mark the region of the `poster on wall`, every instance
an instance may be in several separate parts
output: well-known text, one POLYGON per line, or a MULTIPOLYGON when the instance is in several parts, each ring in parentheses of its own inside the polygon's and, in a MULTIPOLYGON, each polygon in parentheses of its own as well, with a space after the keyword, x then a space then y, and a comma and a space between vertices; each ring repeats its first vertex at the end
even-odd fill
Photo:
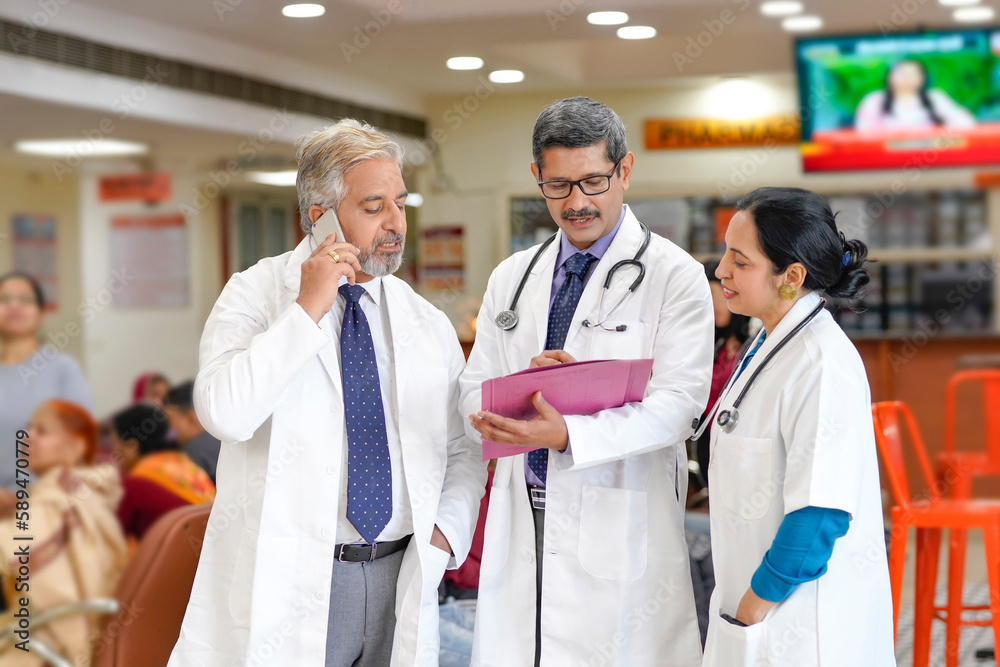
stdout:
POLYGON ((460 290, 464 288, 464 227, 457 225, 429 226, 421 230, 418 253, 420 260, 419 272, 420 286, 426 290, 446 290, 451 289, 460 290))
POLYGON ((149 308, 186 306, 189 302, 187 227, 184 214, 164 214, 120 216, 111 219, 111 268, 130 278, 125 288, 114 294, 113 305, 120 308, 149 308))
POLYGON ((56 254, 56 225, 54 217, 43 215, 14 214, 12 221, 13 237, 13 269, 30 274, 39 282, 42 287, 46 303, 46 310, 56 310, 58 303, 57 259, 56 254))

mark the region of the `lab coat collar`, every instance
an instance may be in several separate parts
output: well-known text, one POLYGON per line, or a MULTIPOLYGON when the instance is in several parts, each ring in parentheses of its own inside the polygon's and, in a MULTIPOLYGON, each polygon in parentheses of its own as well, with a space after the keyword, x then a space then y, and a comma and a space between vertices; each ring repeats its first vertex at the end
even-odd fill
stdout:
POLYGON ((304 262, 314 252, 316 245, 314 240, 311 234, 307 234, 305 238, 293 249, 287 261, 285 270, 284 283, 287 289, 297 294, 299 292, 301 281, 301 266, 304 262))
MULTIPOLYGON (((772 349, 815 309, 821 299, 820 295, 816 292, 810 292, 799 299, 780 321, 772 332, 768 332, 765 340, 749 365, 753 366, 763 360, 772 349)), ((758 338, 762 334, 763 330, 758 334, 758 338)))

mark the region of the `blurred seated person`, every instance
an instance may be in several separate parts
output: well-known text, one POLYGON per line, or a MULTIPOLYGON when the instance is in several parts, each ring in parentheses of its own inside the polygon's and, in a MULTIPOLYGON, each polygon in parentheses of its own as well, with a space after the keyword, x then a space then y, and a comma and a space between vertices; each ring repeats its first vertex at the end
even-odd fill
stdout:
MULTIPOLYGON (((75 404, 59 400, 51 400, 42 404, 31 417, 29 426, 30 464, 36 479, 25 490, 30 501, 29 531, 17 531, 14 518, 15 506, 5 507, 0 516, 0 571, 4 574, 8 600, 30 597, 29 611, 33 619, 43 611, 88 599, 112 597, 127 561, 127 543, 114 513, 122 492, 119 473, 112 464, 92 465, 97 446, 97 425, 85 409, 75 404), (13 555, 23 544, 30 544, 30 592, 15 592, 12 585, 20 564, 13 555), (33 536, 32 542, 15 541, 15 537, 33 536)), ((72 616, 41 627, 31 627, 31 640, 41 640, 74 665, 90 665, 92 650, 91 640, 97 633, 96 617, 72 616)), ((24 667, 44 664, 36 652, 23 652, 9 644, 0 648, 0 663, 6 667, 24 667)), ((0 616, 0 624, 8 625, 19 605, 11 603, 12 611, 0 616)))
MULTIPOLYGON (((721 283, 715 275, 716 263, 711 263, 706 266, 706 274, 708 278, 713 302, 715 322, 715 336, 712 379, 706 411, 711 410, 728 380, 742 347, 749 337, 750 318, 731 312, 728 307, 722 289, 721 283)), ((707 429, 697 443, 697 458, 701 473, 701 479, 707 487, 707 474, 709 462, 711 429, 707 429)))
POLYGON ((114 454, 124 475, 123 483, 124 495, 118 509, 118 518, 128 538, 138 541, 159 518, 177 507, 214 502, 215 487, 207 473, 181 451, 176 440, 169 437, 168 419, 160 407, 138 402, 112 417, 113 426, 114 454))
POLYGON ((149 372, 139 376, 133 384, 132 398, 135 403, 146 403, 158 406, 163 406, 167 395, 170 389, 170 384, 167 378, 162 374, 153 372, 149 372))
POLYGON ((208 474, 214 485, 216 482, 216 474, 221 445, 221 441, 207 432, 200 422, 193 406, 193 381, 188 381, 173 388, 167 395, 164 410, 168 417, 170 426, 185 453, 208 474))
POLYGON ((855 116, 855 128, 860 132, 871 132, 931 129, 942 126, 954 129, 970 128, 975 125, 975 118, 969 111, 957 103, 943 90, 930 88, 927 70, 921 62, 914 60, 900 60, 888 68, 884 89, 868 93, 859 103, 855 116))

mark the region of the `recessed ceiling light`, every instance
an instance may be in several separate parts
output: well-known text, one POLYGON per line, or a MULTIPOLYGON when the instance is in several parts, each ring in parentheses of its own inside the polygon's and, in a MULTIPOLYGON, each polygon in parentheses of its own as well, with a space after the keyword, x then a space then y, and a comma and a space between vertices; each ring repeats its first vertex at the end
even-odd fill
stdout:
POLYGON ((488 77, 491 82, 498 83, 515 83, 523 81, 524 75, 522 71, 518 70, 497 70, 490 73, 488 77))
POLYGON ((763 15, 770 16, 787 16, 800 13, 803 9, 802 3, 792 0, 771 0, 760 5, 760 10, 763 15))
POLYGON ((657 33, 655 28, 648 26, 625 26, 617 29, 617 36, 622 39, 635 40, 648 39, 656 36, 657 33))
POLYGON ((979 4, 979 0, 938 0, 940 5, 947 6, 966 6, 979 4))
POLYGON ((629 19, 628 13, 617 11, 598 11, 588 14, 587 19, 588 23, 595 25, 620 25, 626 23, 629 19))
POLYGON ((325 13, 325 8, 323 5, 311 3, 302 3, 298 4, 291 4, 287 5, 282 8, 282 14, 287 17, 300 18, 318 17, 325 13))
POLYGON ((247 180, 258 183, 281 187, 294 187, 296 183, 297 170, 286 170, 284 171, 275 171, 271 172, 253 171, 247 172, 246 176, 247 180))
POLYGON ((979 22, 992 20, 995 16, 995 12, 993 8, 988 6, 970 6, 957 9, 953 12, 953 17, 955 21, 962 22, 979 22))
POLYGON ((453 57, 448 59, 446 64, 449 69, 454 70, 477 70, 483 67, 484 61, 478 57, 461 56, 457 57, 453 57))
POLYGON ((812 15, 804 15, 802 16, 795 16, 787 18, 782 21, 782 28, 787 31, 796 32, 814 31, 820 29, 823 25, 823 21, 821 17, 812 15))
POLYGON ((141 143, 107 139, 92 140, 82 139, 63 139, 59 140, 24 140, 15 142, 14 148, 18 152, 49 157, 99 157, 142 154, 148 152, 148 145, 141 143))
POLYGON ((418 193, 414 193, 410 192, 412 193, 408 193, 405 202, 405 206, 418 207, 422 206, 424 199, 422 195, 418 193))

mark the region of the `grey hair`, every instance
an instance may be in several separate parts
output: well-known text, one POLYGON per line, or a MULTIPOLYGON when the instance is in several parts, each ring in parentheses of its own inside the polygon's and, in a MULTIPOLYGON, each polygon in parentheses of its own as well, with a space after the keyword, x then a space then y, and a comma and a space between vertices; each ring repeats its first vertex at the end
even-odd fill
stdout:
POLYGON ((620 117, 609 107, 588 97, 572 97, 557 101, 545 108, 537 118, 532 135, 532 147, 533 159, 540 171, 543 166, 543 154, 546 149, 555 147, 570 148, 582 148, 605 142, 607 160, 615 164, 628 153, 625 127, 620 117))
POLYGON ((362 161, 372 159, 392 160, 401 167, 403 156, 403 148, 388 136, 366 123, 350 118, 345 118, 336 123, 305 134, 296 141, 296 158, 298 169, 296 184, 300 214, 300 226, 307 235, 312 231, 312 222, 309 216, 309 207, 315 205, 336 210, 346 195, 346 190, 343 179, 345 173, 362 161))

